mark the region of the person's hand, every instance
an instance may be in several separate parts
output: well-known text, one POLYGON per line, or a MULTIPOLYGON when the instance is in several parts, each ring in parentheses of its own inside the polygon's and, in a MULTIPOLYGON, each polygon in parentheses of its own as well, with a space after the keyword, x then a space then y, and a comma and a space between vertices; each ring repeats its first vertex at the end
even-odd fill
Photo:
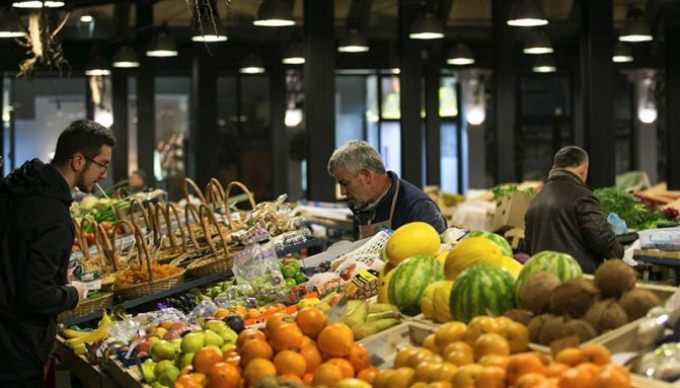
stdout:
POLYGON ((70 286, 76 289, 78 293, 78 302, 76 306, 77 307, 83 299, 84 300, 87 296, 87 291, 83 283, 78 281, 74 281, 70 283, 70 286))

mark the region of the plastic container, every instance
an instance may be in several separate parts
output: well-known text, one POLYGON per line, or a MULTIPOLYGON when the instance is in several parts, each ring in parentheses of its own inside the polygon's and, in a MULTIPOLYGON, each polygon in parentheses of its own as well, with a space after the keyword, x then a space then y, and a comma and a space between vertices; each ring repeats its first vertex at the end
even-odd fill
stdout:
POLYGON ((641 249, 656 249, 670 251, 680 251, 680 227, 675 227, 673 228, 669 228, 653 229, 641 231, 638 232, 640 240, 641 249))

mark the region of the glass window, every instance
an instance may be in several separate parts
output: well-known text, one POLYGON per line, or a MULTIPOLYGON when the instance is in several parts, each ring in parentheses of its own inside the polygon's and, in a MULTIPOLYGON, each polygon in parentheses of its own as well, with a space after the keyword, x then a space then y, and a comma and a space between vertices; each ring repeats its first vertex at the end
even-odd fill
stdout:
POLYGON ((391 119, 396 120, 400 119, 400 84, 398 76, 384 76, 380 78, 382 105, 382 119, 391 119))
POLYGON ((440 130, 440 154, 441 159, 440 176, 441 189, 446 192, 451 193, 455 193, 459 192, 458 187, 458 183, 459 159, 457 155, 457 146, 456 125, 453 123, 442 123, 440 130))
POLYGON ((380 125, 380 152, 387 170, 391 170, 401 176, 401 149, 400 126, 399 122, 382 122, 380 125))
POLYGON ((456 83, 456 77, 445 76, 440 78, 439 99, 439 113, 440 117, 445 118, 456 117, 458 114, 458 105, 456 83))
POLYGON ((335 144, 338 147, 350 140, 359 140, 364 139, 364 116, 363 112, 367 112, 366 105, 366 86, 365 77, 361 76, 342 76, 336 76, 335 85, 335 107, 336 115, 335 144))

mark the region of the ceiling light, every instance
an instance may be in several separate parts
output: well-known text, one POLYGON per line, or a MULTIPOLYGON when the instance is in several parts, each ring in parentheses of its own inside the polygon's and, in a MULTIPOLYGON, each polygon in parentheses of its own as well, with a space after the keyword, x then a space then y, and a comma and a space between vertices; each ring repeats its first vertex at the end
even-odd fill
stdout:
POLYGON ((16 38, 25 36, 27 34, 25 32, 19 23, 19 20, 14 12, 9 10, 7 11, 0 11, 0 38, 16 38))
POLYGON ((532 69, 534 72, 543 73, 556 72, 556 67, 552 56, 542 55, 536 59, 536 61, 532 69))
POLYGON ((85 74, 89 76, 103 76, 111 74, 110 68, 108 64, 104 58, 100 55, 92 55, 86 66, 85 74))
POLYGON ((338 47, 338 51, 348 53, 368 52, 370 48, 367 43, 365 36, 355 29, 351 29, 348 33, 343 39, 341 39, 338 47))
POLYGON ((391 68, 390 71, 391 74, 395 75, 399 75, 400 73, 400 68, 391 68))
POLYGON ((242 61, 241 66, 239 70, 241 74, 260 74, 265 72, 264 64, 261 59, 257 56, 253 54, 248 54, 242 61))
POLYGON ((470 65, 475 63, 475 60, 468 46, 462 43, 457 43, 451 50, 447 59, 447 64, 454 65, 470 65))
POLYGON ((146 55, 150 57, 170 57, 177 56, 178 52, 174 40, 165 31, 161 31, 155 35, 152 39, 146 52, 146 55))
POLYGON ((292 16, 293 12, 290 3, 286 0, 265 0, 260 6, 258 10, 257 19, 252 23, 257 26, 270 27, 278 27, 291 26, 296 24, 292 16))
POLYGON ((214 19, 205 16, 200 22, 197 18, 194 18, 193 28, 192 41, 196 42, 209 43, 223 42, 228 40, 228 38, 224 33, 219 19, 219 15, 214 15, 214 19))
POLYGON ((289 45, 285 52, 284 57, 283 55, 282 63, 287 64, 294 65, 303 64, 305 63, 304 50, 302 44, 298 43, 294 43, 289 45))
POLYGON ((640 9, 633 7, 631 7, 627 18, 619 36, 618 40, 624 42, 643 42, 652 41, 653 37, 640 9))
POLYGON ((535 31, 530 35, 525 44, 523 51, 526 54, 548 54, 554 51, 551 43, 547 35, 544 31, 535 31))
POLYGON ((548 21, 541 7, 533 0, 515 0, 512 5, 507 23, 508 25, 518 27, 533 27, 547 25, 548 21))
POLYGON ((426 13, 418 16, 414 22, 409 37, 413 39, 423 40, 440 39, 444 38, 444 32, 442 24, 432 13, 426 13))
POLYGON ((118 49, 114 55, 112 66, 118 68, 135 68, 140 66, 139 60, 136 51, 130 46, 123 46, 118 49))
POLYGON ((44 8, 42 7, 51 8, 56 8, 63 7, 66 3, 62 1, 16 1, 11 5, 16 8, 44 8))
POLYGON ((612 59, 614 63, 624 63, 633 61, 633 57, 630 48, 625 44, 621 42, 617 42, 614 48, 612 59))
POLYGON ((90 23, 94 21, 94 17, 93 16, 88 14, 85 14, 80 16, 79 21, 82 23, 90 23))

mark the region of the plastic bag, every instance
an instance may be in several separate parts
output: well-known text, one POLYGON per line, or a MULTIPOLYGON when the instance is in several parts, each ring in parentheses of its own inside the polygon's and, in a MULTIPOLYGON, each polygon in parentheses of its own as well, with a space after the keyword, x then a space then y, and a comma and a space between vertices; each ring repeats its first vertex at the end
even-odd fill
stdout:
POLYGON ((626 222, 617 214, 612 212, 608 214, 607 220, 616 235, 624 234, 628 232, 628 228, 626 222))
POLYGON ((263 245, 256 244, 248 246, 234 256, 233 271, 237 284, 242 285, 249 284, 255 292, 255 297, 259 305, 281 302, 286 300, 288 288, 279 266, 276 252, 272 243, 268 243, 263 245))

